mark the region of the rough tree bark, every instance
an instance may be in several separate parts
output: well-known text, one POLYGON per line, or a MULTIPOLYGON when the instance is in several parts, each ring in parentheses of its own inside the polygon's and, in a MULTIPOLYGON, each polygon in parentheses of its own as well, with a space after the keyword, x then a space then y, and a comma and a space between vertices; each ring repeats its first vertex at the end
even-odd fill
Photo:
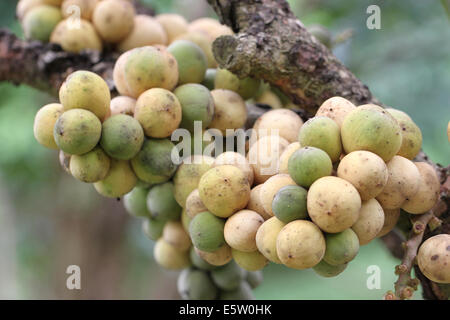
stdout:
MULTIPOLYGON (((229 70, 241 77, 250 76, 262 79, 278 87, 297 104, 307 111, 302 116, 312 116, 322 102, 333 96, 345 97, 357 105, 368 103, 382 104, 371 93, 369 89, 354 75, 324 46, 309 34, 301 22, 294 16, 285 0, 207 0, 214 9, 222 22, 230 26, 235 31, 235 36, 222 36, 213 43, 213 51, 220 66, 229 70)), ((78 55, 64 52, 56 45, 22 41, 6 30, 0 30, 0 81, 8 81, 18 84, 23 83, 48 92, 56 96, 58 88, 66 76, 75 70, 86 69, 96 72, 103 76, 114 94, 115 90, 112 80, 112 67, 118 54, 111 52, 101 53, 85 52, 78 55)), ((449 175, 450 167, 444 168, 431 162, 422 151, 416 160, 429 162, 435 166, 441 181, 441 195, 439 203, 433 210, 433 214, 442 220, 442 224, 433 229, 423 228, 421 237, 425 239, 437 233, 450 233, 449 195, 450 183, 449 175)), ((396 233, 391 233, 383 239, 387 246, 395 256, 401 258, 409 264, 409 274, 420 241, 413 241, 415 246, 407 246, 407 250, 402 249, 403 239, 396 233)), ((423 286, 425 299, 436 299, 444 297, 437 286, 423 276, 418 268, 414 267, 416 273, 423 286)), ((264 109, 252 108, 253 119, 264 109)))

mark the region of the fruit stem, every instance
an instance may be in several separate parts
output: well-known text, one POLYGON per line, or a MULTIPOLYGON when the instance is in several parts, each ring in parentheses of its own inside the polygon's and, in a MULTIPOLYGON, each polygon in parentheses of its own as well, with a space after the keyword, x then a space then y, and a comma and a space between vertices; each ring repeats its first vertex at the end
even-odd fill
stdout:
POLYGON ((414 218, 413 226, 410 234, 404 246, 404 255, 401 264, 396 267, 396 274, 398 275, 398 279, 395 283, 395 296, 401 299, 407 299, 411 298, 415 290, 417 289, 416 280, 411 278, 411 270, 415 264, 415 260, 419 246, 422 242, 423 236, 427 225, 434 216, 433 211, 427 212, 414 218))

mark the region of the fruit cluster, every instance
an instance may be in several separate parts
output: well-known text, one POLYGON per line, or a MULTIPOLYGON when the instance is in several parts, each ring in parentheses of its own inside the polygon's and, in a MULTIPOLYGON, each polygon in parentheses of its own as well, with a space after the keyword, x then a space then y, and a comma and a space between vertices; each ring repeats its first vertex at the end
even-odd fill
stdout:
MULTIPOLYGON (((304 123, 294 112, 286 109, 276 109, 263 114, 255 123, 246 158, 237 153, 227 152, 217 157, 210 169, 199 175, 198 186, 188 195, 184 207, 191 220, 189 230, 193 245, 202 257, 211 263, 228 263, 227 259, 216 261, 226 250, 237 264, 248 270, 260 270, 270 261, 296 269, 312 268, 320 275, 327 277, 339 275, 357 254, 360 247, 392 230, 396 224, 402 209, 411 214, 419 214, 430 210, 438 200, 440 184, 434 169, 428 163, 411 161, 420 151, 422 138, 420 130, 408 115, 398 110, 386 109, 373 105, 355 106, 344 98, 334 97, 324 102, 315 116, 304 123)), ((177 184, 175 179, 175 194, 188 186, 177 184)), ((175 177, 183 171, 181 166, 175 177)))
MULTIPOLYGON (((60 150, 61 165, 75 178, 93 185, 100 194, 113 198, 122 198, 126 209, 132 215, 143 218, 143 231, 154 242, 154 259, 165 268, 175 270, 186 269, 179 276, 178 287, 182 297, 192 299, 228 299, 251 298, 251 289, 261 281, 261 269, 271 262, 297 269, 313 268, 320 276, 337 276, 357 254, 360 247, 392 230, 398 221, 401 209, 411 214, 421 214, 431 209, 438 199, 440 185, 434 168, 426 163, 412 161, 421 149, 422 138, 420 130, 410 117, 401 111, 372 105, 355 106, 344 98, 334 97, 324 102, 314 117, 305 122, 284 103, 258 118, 245 147, 246 154, 239 153, 234 146, 206 155, 209 128, 218 131, 226 138, 236 138, 227 129, 242 129, 247 119, 246 100, 260 96, 262 86, 259 80, 249 78, 241 79, 226 70, 208 68, 207 52, 189 37, 173 41, 167 48, 161 45, 138 47, 124 52, 117 61, 113 73, 116 88, 121 95, 112 99, 106 81, 90 71, 77 71, 67 77, 59 92, 60 103, 45 105, 36 115, 34 126, 35 138, 44 146, 60 150), (191 145, 201 144, 188 155, 180 151, 171 140, 179 128, 194 135, 191 145), (195 121, 201 122, 201 136, 196 135, 195 121), (174 154, 182 160, 180 164, 174 163, 174 154)), ((426 276, 444 283, 449 283, 448 252, 444 244, 422 246, 418 264, 426 276)))
POLYGON ((102 51, 104 46, 113 47, 116 51, 123 52, 139 47, 153 45, 167 45, 176 40, 188 40, 193 42, 204 50, 209 68, 217 67, 210 47, 216 37, 232 33, 230 29, 209 18, 201 18, 188 23, 184 17, 176 14, 163 14, 153 17, 136 13, 131 0, 19 0, 17 7, 17 15, 27 39, 59 44, 65 51, 77 53, 86 49, 102 51))
POLYGON ((251 289, 261 281, 261 272, 247 272, 232 262, 218 269, 200 258, 191 246, 191 242, 186 225, 187 216, 180 205, 189 194, 181 194, 189 189, 175 191, 175 185, 180 183, 196 187, 195 175, 209 168, 215 159, 199 154, 200 164, 178 166, 172 160, 172 152, 177 148, 170 138, 178 127, 193 134, 195 129, 194 121, 199 121, 201 137, 192 136, 192 150, 196 139, 204 146, 203 136, 208 128, 225 134, 227 129, 239 129, 246 123, 247 113, 244 98, 252 98, 257 92, 260 82, 250 78, 241 80, 227 71, 207 68, 215 64, 208 61, 208 50, 210 43, 202 48, 194 42, 210 32, 210 38, 220 35, 225 27, 213 20, 205 19, 206 28, 200 24, 193 24, 197 29, 183 34, 167 47, 160 45, 139 47, 124 52, 116 62, 113 72, 115 86, 121 95, 111 99, 110 91, 106 82, 93 72, 80 70, 69 75, 58 91, 60 103, 47 104, 36 113, 33 131, 38 142, 51 149, 60 149, 60 162, 64 169, 78 180, 92 184, 101 195, 112 198, 123 198, 124 206, 130 214, 144 218, 143 229, 148 238, 157 241, 154 248, 155 258, 158 263, 169 269, 182 269, 193 266, 180 275, 179 286, 181 295, 195 299, 216 298, 231 299, 252 297, 251 289))

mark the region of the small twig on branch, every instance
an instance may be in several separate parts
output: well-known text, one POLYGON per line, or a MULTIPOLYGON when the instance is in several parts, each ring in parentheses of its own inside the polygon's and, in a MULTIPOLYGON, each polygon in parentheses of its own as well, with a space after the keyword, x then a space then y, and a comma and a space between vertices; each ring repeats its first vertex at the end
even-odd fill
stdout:
POLYGON ((403 243, 404 249, 404 255, 401 264, 396 267, 396 274, 398 274, 398 279, 395 284, 395 294, 397 298, 404 299, 411 298, 417 287, 419 281, 411 277, 411 272, 414 265, 418 249, 422 241, 428 223, 432 218, 434 216, 432 211, 431 211, 414 218, 413 227, 408 240, 403 243))

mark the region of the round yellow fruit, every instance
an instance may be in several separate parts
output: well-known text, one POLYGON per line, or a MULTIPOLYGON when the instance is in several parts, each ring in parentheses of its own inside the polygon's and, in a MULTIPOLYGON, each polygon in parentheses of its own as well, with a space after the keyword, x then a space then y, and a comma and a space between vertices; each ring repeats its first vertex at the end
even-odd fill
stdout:
POLYGON ((303 124, 302 119, 294 112, 288 109, 278 109, 265 112, 255 123, 252 134, 255 133, 259 139, 260 138, 269 135, 278 135, 286 140, 290 143, 296 142, 298 138, 299 131, 303 124))
POLYGON ((247 205, 247 209, 254 211, 258 213, 262 216, 264 220, 271 218, 271 215, 265 211, 264 206, 263 208, 262 200, 260 195, 260 191, 263 185, 264 184, 262 184, 255 186, 251 191, 250 195, 250 199, 247 205))
POLYGON ((440 188, 440 184, 439 179, 434 168, 429 164, 425 162, 417 162, 414 163, 418 170, 420 175, 418 191, 411 197, 407 198, 403 205, 402 204, 402 209, 412 214, 419 214, 424 213, 432 209, 435 205, 439 197, 440 188))
POLYGON ((346 153, 358 150, 363 150, 370 151, 378 155, 386 162, 390 160, 400 149, 402 141, 401 129, 394 117, 390 113, 378 106, 370 104, 360 106, 349 113, 342 124, 341 129, 341 136, 344 149, 346 153))
POLYGON ((242 154, 236 152, 228 151, 219 155, 215 160, 213 166, 214 167, 222 165, 231 165, 235 166, 241 170, 246 176, 250 186, 253 186, 254 176, 253 170, 248 161, 242 154))
POLYGON ((382 192, 388 181, 388 170, 386 164, 380 157, 373 153, 368 151, 355 151, 346 155, 340 162, 337 171, 337 176, 350 182, 358 191, 363 201, 371 199, 377 196, 382 192))
POLYGON ((389 108, 385 110, 387 110, 397 121, 401 129, 402 137, 402 143, 400 149, 397 154, 411 160, 415 158, 420 151, 422 146, 422 134, 420 129, 408 115, 404 112, 399 110, 389 108))
POLYGON ((114 66, 118 68, 117 74, 120 75, 121 69, 123 72, 123 81, 126 85, 127 92, 119 92, 137 99, 144 91, 154 88, 159 88, 168 90, 172 90, 176 85, 178 81, 178 69, 177 62, 173 56, 166 50, 162 48, 153 46, 147 46, 136 48, 126 53, 124 66, 114 66))
POLYGON ((232 30, 228 27, 224 25, 220 24, 220 22, 214 19, 205 17, 204 18, 200 18, 193 21, 189 24, 189 31, 199 31, 204 33, 208 35, 213 39, 215 39, 220 36, 225 35, 233 35, 232 30))
POLYGON ((296 269, 305 269, 313 267, 321 261, 325 253, 326 246, 324 237, 321 230, 312 222, 304 220, 297 220, 289 223, 279 232, 276 245, 278 256, 282 263, 288 267, 296 269))
POLYGON ((194 218, 197 214, 203 212, 208 211, 208 210, 201 200, 198 189, 194 189, 189 195, 186 200, 186 206, 185 204, 186 209, 186 213, 190 218, 194 218))
POLYGON ((111 99, 109 87, 103 78, 93 72, 81 70, 73 73, 68 76, 59 91, 59 98, 65 111, 72 109, 84 109, 92 112, 101 120, 105 119, 108 113, 111 99))
POLYGON ((228 263, 232 260, 232 252, 231 247, 230 247, 226 244, 224 244, 217 250, 213 252, 209 252, 198 250, 200 249, 195 248, 195 252, 204 260, 210 264, 216 266, 220 266, 224 265, 228 263))
POLYGON ((53 132, 55 124, 59 117, 63 113, 63 108, 61 104, 56 103, 52 103, 44 106, 38 111, 35 117, 34 121, 34 125, 33 129, 36 140, 42 145, 48 148, 53 149, 59 149, 55 141, 53 132))
POLYGON ((133 28, 129 34, 121 41, 117 44, 117 48, 120 52, 124 52, 135 48, 152 45, 166 45, 168 42, 166 33, 160 23, 155 19, 149 16, 145 15, 136 15, 134 18, 134 24, 133 28))
POLYGON ((102 149, 97 147, 89 152, 82 155, 72 155, 70 161, 70 171, 73 177, 79 180, 87 183, 91 183, 99 181, 104 179, 108 173, 110 168, 110 159, 102 149))
POLYGON ((232 249, 232 255, 234 260, 239 266, 245 270, 250 271, 255 271, 260 270, 266 266, 268 262, 267 258, 258 251, 249 252, 245 252, 234 249, 232 249))
POLYGON ((99 2, 99 0, 62 0, 61 10, 62 14, 65 18, 73 17, 77 18, 80 17, 87 20, 91 20, 94 9, 99 2))
POLYGON ((102 0, 95 8, 92 17, 92 21, 101 38, 106 42, 111 43, 116 43, 122 40, 132 31, 134 24, 134 19, 135 13, 133 5, 129 2, 121 0, 102 0))
POLYGON ((423 274, 429 279, 438 283, 450 283, 450 234, 440 234, 427 239, 420 247, 418 253, 417 259, 419 267, 423 274))
POLYGON ((361 207, 361 199, 357 190, 354 186, 345 180, 337 177, 329 176, 320 178, 313 183, 310 188, 307 195, 307 208, 309 215, 315 224, 320 227, 323 231, 330 233, 337 233, 349 228, 358 220, 361 207))
POLYGON ((277 238, 280 232, 286 224, 279 220, 275 217, 271 217, 262 224, 259 228, 256 234, 256 242, 258 250, 270 261, 278 264, 282 263, 277 253, 277 238))
POLYGON ((189 235, 185 230, 181 222, 177 221, 168 221, 165 225, 163 231, 162 237, 166 243, 171 245, 181 251, 186 251, 190 249, 191 245, 191 241, 189 235))
POLYGON ((169 137, 175 129, 177 129, 181 121, 182 113, 182 108, 176 96, 168 90, 159 88, 152 88, 141 94, 137 100, 135 108, 134 116, 139 122, 143 128, 146 135, 155 138, 162 138, 169 137))
POLYGON ((174 183, 174 195, 177 202, 181 207, 186 207, 186 200, 189 195, 193 190, 197 189, 200 179, 204 173, 211 169, 214 159, 210 157, 206 156, 198 155, 193 156, 185 159, 181 165, 178 168, 173 179, 174 183))
POLYGON ((176 247, 168 243, 161 237, 156 243, 154 247, 154 257, 157 263, 163 267, 170 270, 180 270, 185 268, 189 266, 190 262, 189 251, 184 251, 180 250, 176 247))
MULTIPOLYGON (((227 134, 227 129, 239 129, 243 127, 247 119, 247 109, 244 100, 236 93, 229 90, 218 89, 211 91, 214 101, 214 115, 209 127, 220 130, 223 135, 229 135, 230 133, 227 134)), ((234 132, 234 130, 229 131, 234 132)))
POLYGON ((284 150, 289 145, 288 141, 281 137, 277 136, 265 136, 253 143, 250 148, 247 156, 250 164, 254 172, 255 182, 258 184, 264 183, 268 179, 279 172, 279 163, 280 157, 284 150))
POLYGON ((376 199, 371 199, 370 200, 363 202, 361 208, 358 219, 352 227, 353 231, 357 234, 359 241, 360 245, 364 245, 368 243, 375 238, 376 238, 379 233, 383 227, 384 223, 384 213, 383 209, 376 199))
POLYGON ((111 98, 110 109, 110 116, 116 115, 119 114, 123 114, 131 116, 134 116, 135 107, 136 103, 136 100, 130 97, 126 96, 118 96, 112 99, 111 98))
POLYGON ((245 208, 250 198, 250 187, 246 176, 239 168, 229 165, 222 165, 208 170, 200 179, 198 186, 200 196, 203 202, 210 212, 219 217, 228 217, 239 210, 245 208))
POLYGON ((324 116, 328 117, 332 119, 341 127, 346 116, 357 107, 352 103, 346 99, 338 96, 327 99, 327 100, 322 103, 315 116, 324 116))
POLYGON ((132 97, 133 95, 130 90, 127 83, 125 76, 125 66, 129 56, 131 53, 131 51, 127 51, 119 56, 119 58, 117 59, 113 69, 113 76, 114 84, 118 92, 123 96, 125 96, 132 97))
POLYGON ((156 20, 160 23, 164 30, 167 35, 167 42, 170 43, 174 41, 177 37, 187 32, 188 28, 188 23, 184 17, 180 15, 176 14, 172 14, 168 13, 169 14, 162 14, 155 16, 156 20))
POLYGON ((382 192, 377 197, 377 199, 384 208, 391 209, 398 209, 404 204, 406 200, 411 198, 419 191, 420 178, 420 174, 418 169, 412 161, 400 156, 395 156, 387 163, 388 173, 388 181, 382 192))
POLYGON ((106 197, 115 198, 121 197, 126 194, 130 192, 135 186, 137 182, 136 176, 130 166, 129 161, 111 159, 110 165, 110 169, 106 177, 102 180, 95 183, 94 184, 95 189, 102 195, 106 197))
POLYGON ((252 252, 257 250, 256 241, 256 234, 260 226, 263 224, 264 220, 257 212, 249 210, 240 210, 229 218, 227 220, 225 224, 224 233, 225 240, 230 247, 237 250, 245 252, 252 252))
POLYGON ((78 53, 86 49, 101 51, 103 47, 102 42, 92 24, 88 21, 81 19, 74 22, 69 19, 63 20, 54 28, 50 37, 50 42, 59 44, 63 49, 65 51, 78 53), (80 24, 78 25, 71 25, 74 23, 80 24))

